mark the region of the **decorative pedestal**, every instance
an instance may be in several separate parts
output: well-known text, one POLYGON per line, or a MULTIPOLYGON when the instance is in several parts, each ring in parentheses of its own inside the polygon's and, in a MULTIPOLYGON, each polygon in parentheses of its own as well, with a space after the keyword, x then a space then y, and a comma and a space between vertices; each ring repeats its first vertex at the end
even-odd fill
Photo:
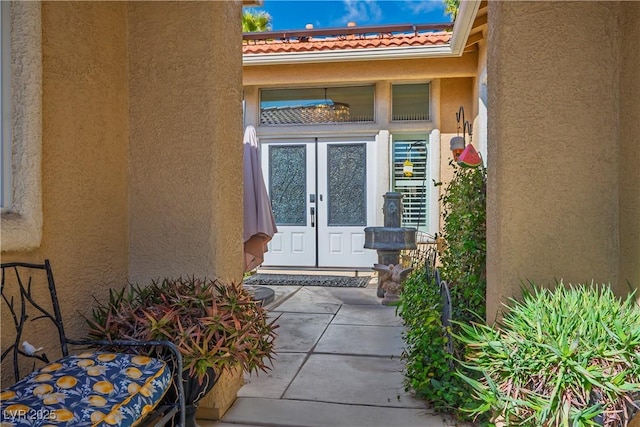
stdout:
POLYGON ((240 367, 237 367, 223 372, 213 388, 208 394, 199 401, 196 416, 197 419, 211 420, 217 420, 221 419, 235 401, 238 392, 244 383, 244 376, 240 367))
MULTIPOLYGON (((384 219, 384 227, 369 227, 365 228, 365 239, 364 248, 371 249, 376 249, 378 253, 378 264, 382 265, 399 264, 399 256, 401 251, 407 249, 416 249, 416 228, 411 228, 401 227, 401 222, 403 210, 402 200, 403 194, 396 192, 389 192, 383 195, 384 201, 383 211, 384 219)), ((386 290, 382 288, 382 282, 379 275, 378 283, 377 294, 379 298, 384 298, 386 290)))

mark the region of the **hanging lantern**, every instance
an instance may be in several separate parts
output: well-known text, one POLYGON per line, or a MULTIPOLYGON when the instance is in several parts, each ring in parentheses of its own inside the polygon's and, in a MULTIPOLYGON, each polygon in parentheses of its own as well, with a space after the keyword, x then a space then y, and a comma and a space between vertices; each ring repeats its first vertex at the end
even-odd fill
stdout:
POLYGON ((465 147, 465 140, 463 136, 454 136, 450 141, 450 151, 451 149, 453 155, 454 161, 457 161, 459 156, 463 151, 465 147))
POLYGON ((408 159, 406 159, 403 164, 403 175, 406 177, 412 177, 413 175, 413 163, 408 159))

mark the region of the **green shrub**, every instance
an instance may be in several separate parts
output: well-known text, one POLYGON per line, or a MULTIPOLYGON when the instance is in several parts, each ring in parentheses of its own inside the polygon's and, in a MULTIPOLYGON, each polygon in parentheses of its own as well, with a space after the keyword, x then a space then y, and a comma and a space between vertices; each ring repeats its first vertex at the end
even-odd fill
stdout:
POLYGON ((451 292, 453 319, 467 323, 485 317, 486 309, 486 169, 482 167, 476 168, 464 168, 451 163, 454 168, 454 176, 441 198, 443 209, 443 237, 446 248, 440 256, 441 265, 440 269, 443 279, 448 282, 451 292))
POLYGON ((468 405, 470 397, 466 384, 455 375, 455 371, 452 367, 453 357, 447 350, 448 337, 441 321, 441 303, 439 289, 434 279, 428 282, 424 268, 419 268, 413 272, 404 284, 399 307, 399 313, 405 325, 404 339, 405 347, 403 358, 406 364, 405 371, 405 385, 419 396, 429 402, 436 411, 452 412, 468 405))
POLYGON ((640 396, 640 307, 634 302, 633 295, 622 301, 615 296, 608 286, 600 285, 566 287, 560 282, 555 290, 535 289, 525 292, 521 302, 511 299, 511 307, 499 325, 495 326, 459 324, 462 332, 457 338, 467 345, 465 367, 481 374, 481 379, 477 380, 462 372, 458 374, 473 387, 478 403, 472 411, 473 415, 489 413, 502 418, 507 426, 625 426, 629 415, 628 398, 640 396))
MULTIPOLYGON (((404 336, 406 347, 403 355, 406 362, 405 385, 430 403, 434 410, 452 412, 461 417, 467 414, 461 410, 472 405, 471 388, 455 373, 457 369, 463 369, 456 361, 456 355, 461 358, 463 351, 462 346, 454 341, 450 343, 450 331, 456 332, 457 324, 444 328, 442 321, 442 304, 439 286, 434 279, 428 280, 423 266, 416 269, 405 283, 401 296, 399 311, 406 327, 404 336), (448 351, 451 346, 453 354, 448 351)), ((482 168, 471 169, 463 168, 451 163, 455 174, 441 198, 443 209, 445 250, 440 256, 442 278, 449 283, 451 302, 451 319, 465 324, 485 317, 485 262, 486 258, 485 197, 486 170, 482 168)))

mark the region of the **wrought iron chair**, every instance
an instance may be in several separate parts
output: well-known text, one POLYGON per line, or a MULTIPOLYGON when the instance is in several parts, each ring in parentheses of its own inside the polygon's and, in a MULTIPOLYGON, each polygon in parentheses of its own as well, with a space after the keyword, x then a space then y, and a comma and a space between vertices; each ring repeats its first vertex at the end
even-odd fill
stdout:
POLYGON ((3 345, 1 360, 4 368, 6 358, 12 358, 15 384, 3 390, 0 396, 1 405, 0 424, 29 420, 28 425, 42 425, 57 421, 66 421, 71 425, 140 425, 144 426, 185 425, 185 407, 182 376, 182 357, 177 347, 169 341, 101 341, 68 339, 65 333, 50 262, 46 259, 43 264, 13 262, 1 264, 2 273, 0 293, 7 313, 15 327, 15 337, 10 339, 6 325, 3 329, 3 345), (26 326, 35 321, 39 330, 47 319, 59 335, 60 357, 51 362, 46 353, 28 342, 33 336, 26 326), (107 352, 85 349, 115 348, 130 348, 132 352, 107 352), (49 302, 39 283, 46 281, 50 298, 49 302), (142 347, 153 351, 153 357, 138 354, 142 347), (27 361, 32 362, 28 375, 21 379, 27 361), (77 346, 81 353, 70 355, 69 346, 77 346), (36 369, 36 364, 45 365, 36 369))

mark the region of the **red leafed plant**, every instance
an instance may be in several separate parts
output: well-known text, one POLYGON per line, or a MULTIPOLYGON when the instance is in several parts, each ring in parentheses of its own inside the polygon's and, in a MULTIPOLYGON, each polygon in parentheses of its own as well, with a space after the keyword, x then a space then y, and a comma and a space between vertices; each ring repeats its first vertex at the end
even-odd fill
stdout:
POLYGON ((92 313, 92 318, 86 318, 89 325, 89 336, 94 339, 124 340, 165 340, 173 342, 180 350, 183 357, 184 369, 190 377, 197 376, 200 383, 210 367, 218 375, 225 369, 240 366, 245 372, 269 370, 268 362, 274 358, 275 320, 268 321, 264 308, 255 301, 241 284, 191 277, 154 281, 146 286, 131 284, 120 290, 110 290, 110 297, 107 303, 98 302, 92 313))

